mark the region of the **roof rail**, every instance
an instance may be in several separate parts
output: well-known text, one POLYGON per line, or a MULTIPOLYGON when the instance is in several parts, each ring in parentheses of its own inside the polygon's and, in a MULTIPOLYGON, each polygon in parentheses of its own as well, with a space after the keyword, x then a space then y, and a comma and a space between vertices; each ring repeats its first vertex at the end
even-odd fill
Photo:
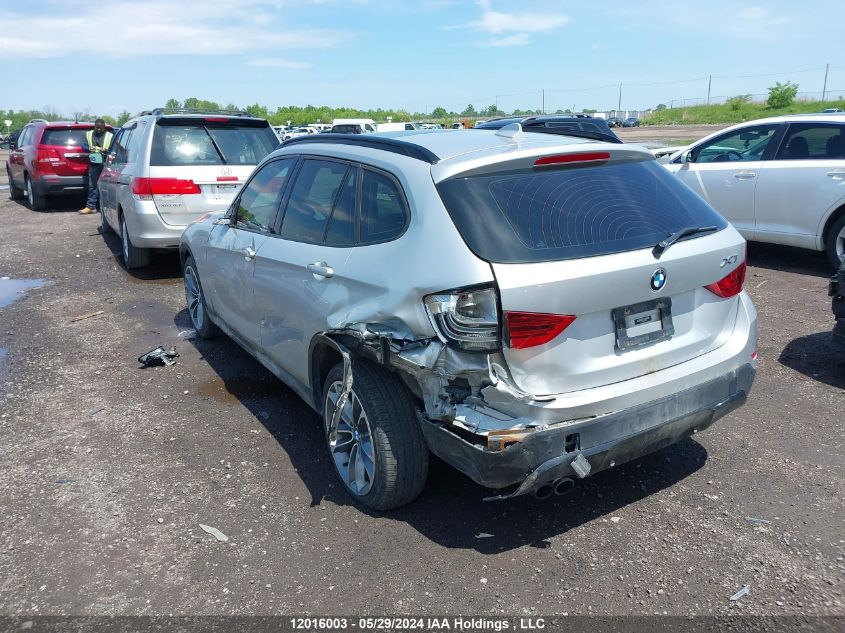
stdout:
POLYGON ((324 133, 317 135, 310 135, 287 140, 281 145, 286 146, 293 144, 310 143, 321 143, 353 145, 386 151, 414 158, 432 164, 437 164, 441 158, 428 149, 416 144, 395 138, 378 137, 368 134, 342 134, 324 133))
POLYGON ((41 118, 33 118, 27 123, 47 123, 49 122, 45 119, 41 118))
POLYGON ((158 107, 151 110, 141 112, 139 116, 150 115, 175 114, 219 114, 235 116, 247 116, 251 117, 252 115, 245 111, 239 110, 211 109, 183 108, 174 108, 158 107))

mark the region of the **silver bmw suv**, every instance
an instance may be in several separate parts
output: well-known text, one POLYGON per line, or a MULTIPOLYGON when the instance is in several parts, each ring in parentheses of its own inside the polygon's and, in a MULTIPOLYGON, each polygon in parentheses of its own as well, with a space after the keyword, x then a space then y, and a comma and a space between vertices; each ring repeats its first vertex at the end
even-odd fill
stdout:
POLYGON ((225 210, 257 164, 280 144, 268 121, 239 112, 204 112, 158 108, 144 113, 124 124, 116 134, 99 181, 102 233, 115 231, 121 236, 124 262, 128 269, 146 267, 150 261, 151 249, 178 248, 184 227, 205 213, 225 210))
POLYGON ((257 168, 226 213, 203 218, 187 228, 180 242, 188 310, 199 336, 230 335, 322 415, 328 448, 341 481, 355 500, 379 511, 412 501, 424 486, 431 452, 502 498, 531 493, 541 498, 563 493, 579 479, 634 459, 706 428, 745 401, 755 376, 757 337, 756 311, 744 291, 745 243, 738 231, 641 148, 551 133, 527 132, 517 123, 498 130, 428 131, 380 135, 321 135, 288 141, 257 168))

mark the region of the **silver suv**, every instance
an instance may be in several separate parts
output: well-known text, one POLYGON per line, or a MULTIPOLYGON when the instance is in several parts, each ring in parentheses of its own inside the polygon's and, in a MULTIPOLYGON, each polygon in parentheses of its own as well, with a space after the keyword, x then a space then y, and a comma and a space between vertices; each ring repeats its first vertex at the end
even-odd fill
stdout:
POLYGON ((755 374, 757 339, 756 312, 744 291, 745 241, 729 223, 639 147, 522 130, 518 123, 499 130, 429 131, 379 135, 322 135, 290 141, 260 164, 227 212, 189 225, 180 244, 188 311, 199 336, 210 337, 223 330, 322 414, 328 446, 340 479, 355 500, 376 510, 391 509, 413 500, 424 488, 430 451, 502 498, 530 492, 542 498, 566 491, 579 478, 626 462, 703 430, 745 401, 755 374))
POLYGON ((143 113, 124 124, 115 137, 99 181, 102 232, 116 231, 121 235, 124 262, 128 269, 148 266, 150 259, 150 249, 178 248, 184 227, 206 213, 225 210, 257 164, 280 144, 268 121, 241 113, 159 109, 143 113))

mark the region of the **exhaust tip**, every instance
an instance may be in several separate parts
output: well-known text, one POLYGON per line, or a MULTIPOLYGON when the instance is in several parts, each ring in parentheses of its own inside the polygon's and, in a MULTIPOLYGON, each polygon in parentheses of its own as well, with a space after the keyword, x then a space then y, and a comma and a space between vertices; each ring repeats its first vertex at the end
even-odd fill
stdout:
POLYGON ((541 486, 532 492, 534 497, 540 500, 545 500, 550 498, 554 493, 555 489, 552 484, 546 484, 541 486))
POLYGON ((557 481, 554 485, 554 494, 559 496, 563 496, 569 494, 575 486, 575 482, 572 478, 564 477, 557 481))

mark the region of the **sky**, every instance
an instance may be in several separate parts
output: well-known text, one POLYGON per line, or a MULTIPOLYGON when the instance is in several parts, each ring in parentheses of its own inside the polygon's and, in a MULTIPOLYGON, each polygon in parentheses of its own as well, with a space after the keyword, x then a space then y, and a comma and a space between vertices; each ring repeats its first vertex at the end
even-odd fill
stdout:
POLYGON ((0 109, 50 109, 63 114, 78 112, 115 115, 163 105, 166 99, 194 97, 242 106, 321 105, 431 112, 437 106, 460 112, 470 103, 481 109, 495 103, 502 109, 614 109, 620 100, 623 109, 644 109, 662 103, 673 105, 705 99, 711 75, 711 99, 739 94, 764 94, 775 81, 795 81, 801 93, 822 91, 826 64, 830 65, 827 87, 834 97, 845 94, 845 46, 841 34, 841 1, 644 0, 640 2, 592 2, 561 0, 379 0, 107 0, 0 0, 0 57, 5 63, 0 99, 0 109))

